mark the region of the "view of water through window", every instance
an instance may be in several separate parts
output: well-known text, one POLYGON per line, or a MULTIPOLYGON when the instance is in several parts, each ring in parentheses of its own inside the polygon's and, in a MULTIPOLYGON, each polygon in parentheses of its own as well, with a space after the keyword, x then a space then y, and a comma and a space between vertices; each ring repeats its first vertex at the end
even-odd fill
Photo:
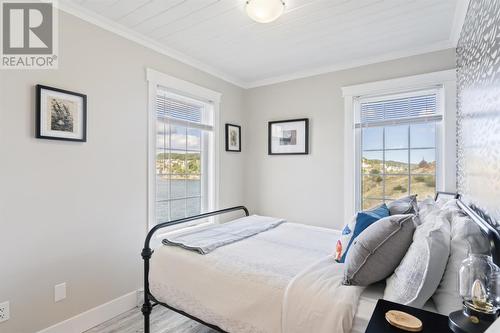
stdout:
POLYGON ((164 222, 169 220, 169 215, 171 220, 199 214, 201 211, 201 199, 200 195, 201 183, 201 179, 173 179, 158 177, 157 182, 157 218, 158 222, 164 222), (170 192, 172 199, 168 200, 170 192), (186 199, 186 191, 188 196, 186 199), (192 197, 196 195, 198 197, 192 197))
POLYGON ((202 175, 201 158, 202 160, 201 144, 202 130, 198 129, 187 128, 182 126, 172 125, 160 121, 158 126, 157 137, 156 172, 157 177, 156 186, 156 218, 158 223, 169 221, 185 217, 200 214, 202 207, 201 201, 202 175))

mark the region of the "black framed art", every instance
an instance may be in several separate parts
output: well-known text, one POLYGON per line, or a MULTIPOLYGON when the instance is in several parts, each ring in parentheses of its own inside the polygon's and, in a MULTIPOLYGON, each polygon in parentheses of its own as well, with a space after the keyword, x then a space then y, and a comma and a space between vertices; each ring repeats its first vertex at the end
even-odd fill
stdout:
POLYGON ((87 96, 83 94, 47 86, 41 85, 36 85, 36 138, 58 140, 86 142, 87 119, 87 96))
POLYGON ((308 140, 309 132, 309 118, 304 118, 302 119, 296 119, 277 121, 272 121, 268 123, 268 155, 303 155, 309 153, 309 144, 308 140))
POLYGON ((225 147, 226 151, 233 152, 241 152, 241 126, 232 124, 225 124, 225 147))

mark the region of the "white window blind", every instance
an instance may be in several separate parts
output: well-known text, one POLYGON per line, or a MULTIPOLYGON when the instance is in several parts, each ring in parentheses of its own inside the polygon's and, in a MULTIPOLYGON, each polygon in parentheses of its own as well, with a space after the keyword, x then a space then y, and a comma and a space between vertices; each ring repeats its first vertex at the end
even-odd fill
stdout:
POLYGON ((157 96, 156 97, 156 114, 159 119, 167 119, 172 123, 200 129, 209 130, 213 130, 213 114, 211 111, 211 105, 207 102, 203 102, 170 92, 163 88, 159 87, 157 96))
POLYGON ((387 100, 381 99, 377 100, 369 99, 365 101, 361 99, 360 108, 360 121, 356 123, 356 127, 366 127, 381 126, 393 124, 397 124, 401 122, 410 123, 414 122, 437 121, 441 120, 442 116, 437 112, 438 104, 438 97, 437 92, 419 95, 400 98, 388 99, 387 100))

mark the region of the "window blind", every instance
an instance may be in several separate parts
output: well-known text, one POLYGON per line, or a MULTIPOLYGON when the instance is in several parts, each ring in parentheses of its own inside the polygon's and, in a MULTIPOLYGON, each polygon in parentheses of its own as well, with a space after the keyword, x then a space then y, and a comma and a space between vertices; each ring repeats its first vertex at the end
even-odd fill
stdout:
POLYGON ((171 123, 188 127, 206 130, 212 130, 212 120, 211 109, 207 103, 192 101, 182 96, 177 96, 174 94, 167 91, 159 90, 156 99, 156 114, 157 118, 168 120, 171 123))
POLYGON ((360 122, 356 123, 356 127, 363 127, 382 126, 403 123, 434 121, 439 121, 443 117, 437 112, 438 104, 437 94, 426 94, 428 95, 413 96, 402 98, 383 100, 369 101, 365 102, 361 101, 360 106, 360 122))

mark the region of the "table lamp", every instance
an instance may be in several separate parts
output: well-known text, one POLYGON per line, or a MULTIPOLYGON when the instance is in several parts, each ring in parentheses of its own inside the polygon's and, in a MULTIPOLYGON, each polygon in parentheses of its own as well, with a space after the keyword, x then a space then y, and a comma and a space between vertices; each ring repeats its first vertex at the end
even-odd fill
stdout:
POLYGON ((499 314, 500 302, 500 268, 493 262, 491 257, 486 255, 472 254, 462 262, 459 274, 459 291, 463 301, 463 309, 459 311, 453 312, 449 315, 449 325, 453 332, 458 333, 483 333, 495 321, 499 314))

